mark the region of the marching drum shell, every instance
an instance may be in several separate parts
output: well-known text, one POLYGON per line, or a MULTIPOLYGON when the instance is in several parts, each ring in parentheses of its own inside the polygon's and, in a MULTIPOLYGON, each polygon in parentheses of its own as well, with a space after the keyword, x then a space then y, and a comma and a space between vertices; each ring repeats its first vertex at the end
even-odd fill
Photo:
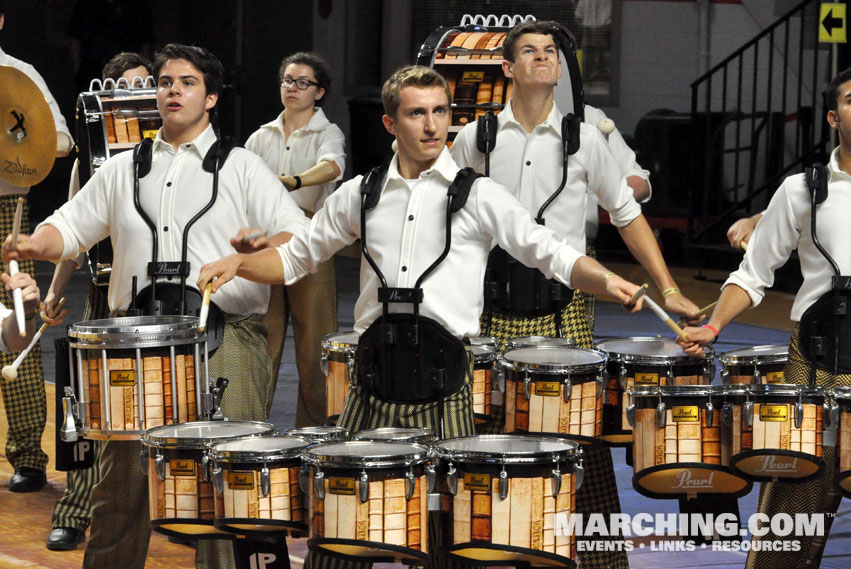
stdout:
POLYGON ((434 432, 428 428, 413 428, 391 427, 386 427, 359 431, 352 436, 352 440, 383 441, 414 443, 428 445, 436 439, 434 432))
POLYGON ((851 497, 851 387, 843 386, 834 388, 833 395, 838 408, 839 430, 839 465, 838 484, 841 492, 847 497, 851 497))
POLYGON ((788 358, 788 344, 769 345, 746 348, 725 352, 718 357, 722 366, 721 379, 726 384, 783 384, 784 368, 788 358))
POLYGON ((607 356, 601 351, 576 348, 540 346, 506 351, 500 358, 500 364, 504 370, 506 385, 505 408, 505 432, 552 433, 587 444, 598 444, 602 429, 602 405, 603 379, 607 356))
POLYGON ((428 490, 427 469, 431 456, 430 448, 422 445, 396 442, 360 440, 321 444, 308 448, 303 457, 311 472, 307 486, 310 533, 308 544, 311 550, 321 550, 332 556, 344 559, 375 562, 390 561, 420 564, 426 559, 431 546, 428 542, 428 490))
POLYGON ((358 343, 358 335, 354 332, 339 332, 325 336, 322 345, 321 367, 326 376, 326 415, 329 421, 334 422, 342 411, 350 385, 354 359, 358 343))
POLYGON ((215 527, 228 532, 240 534, 291 532, 295 535, 304 535, 307 529, 306 518, 306 504, 299 480, 303 451, 314 442, 304 438, 283 436, 232 439, 213 444, 210 448, 209 455, 213 465, 212 475, 215 494, 215 527))
POLYGON ((629 391, 627 395, 633 406, 629 410, 629 415, 634 418, 634 467, 633 486, 639 493, 652 498, 694 497, 699 494, 728 494, 739 496, 747 494, 752 488, 752 482, 730 470, 730 429, 722 422, 721 411, 724 400, 725 386, 663 385, 659 386, 639 386, 629 391))
POLYGON ((603 440, 613 446, 627 446, 633 441, 633 431, 626 417, 627 403, 625 392, 634 386, 651 385, 705 385, 710 383, 714 375, 714 353, 711 347, 705 347, 705 358, 694 358, 683 353, 681 348, 673 339, 652 337, 608 338, 596 343, 595 347, 608 355, 608 379, 603 408, 603 440))
POLYGON ((824 388, 793 385, 752 385, 728 386, 725 393, 724 418, 731 428, 731 465, 734 470, 740 472, 751 480, 766 481, 780 478, 786 480, 803 480, 816 475, 824 468, 823 451, 823 438, 826 392, 824 388))
POLYGON ((314 443, 338 442, 348 439, 348 432, 345 428, 336 426, 313 426, 306 427, 287 429, 281 432, 280 435, 299 437, 307 439, 314 443))
POLYGON ((575 511, 575 494, 582 482, 581 447, 574 441, 551 437, 507 435, 481 435, 444 440, 436 443, 435 453, 439 461, 438 487, 441 495, 441 523, 444 549, 450 557, 465 563, 473 562, 482 565, 498 565, 574 567, 574 536, 555 536, 553 519, 558 515, 568 516, 575 511))
POLYGON ((200 332, 198 318, 189 316, 141 316, 84 321, 69 327, 70 366, 77 402, 76 406, 83 433, 90 439, 137 440, 143 432, 154 427, 200 420, 208 415, 209 410, 206 334, 200 332))
POLYGON ((209 538, 226 539, 230 534, 214 528, 215 508, 214 490, 211 476, 208 449, 214 442, 247 436, 258 437, 271 434, 275 428, 271 424, 251 421, 206 421, 159 427, 148 430, 141 437, 143 463, 147 464, 150 518, 154 529, 166 535, 188 535, 194 538, 209 538))
POLYGON ((496 359, 496 339, 491 337, 475 337, 470 339, 470 347, 474 360, 474 366, 472 387, 473 395, 473 409, 475 417, 477 431, 493 431, 499 428, 498 420, 502 415, 502 410, 494 407, 501 407, 501 399, 502 393, 494 382, 494 367, 496 359))

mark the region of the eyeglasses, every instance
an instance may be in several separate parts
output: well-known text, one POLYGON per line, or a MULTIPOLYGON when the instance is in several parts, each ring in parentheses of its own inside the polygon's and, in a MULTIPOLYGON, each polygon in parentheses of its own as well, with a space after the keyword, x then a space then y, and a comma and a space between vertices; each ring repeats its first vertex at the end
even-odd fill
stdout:
POLYGON ((311 86, 319 86, 319 83, 310 80, 302 77, 303 78, 294 79, 291 77, 287 76, 282 79, 281 85, 283 88, 287 88, 291 87, 294 83, 298 89, 303 91, 307 90, 311 86))

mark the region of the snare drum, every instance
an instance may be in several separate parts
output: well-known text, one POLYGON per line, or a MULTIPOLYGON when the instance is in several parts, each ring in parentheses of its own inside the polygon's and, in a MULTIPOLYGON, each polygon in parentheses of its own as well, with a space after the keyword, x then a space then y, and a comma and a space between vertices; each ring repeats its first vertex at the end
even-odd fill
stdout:
POLYGON ((148 473, 149 505, 151 523, 156 530, 167 535, 190 535, 196 538, 226 538, 229 534, 214 527, 215 510, 213 485, 210 478, 208 448, 215 442, 233 438, 250 436, 257 437, 271 434, 274 428, 272 424, 250 421, 207 421, 159 427, 147 431, 141 436, 143 469, 148 473))
POLYGON ((86 437, 91 439, 124 440, 138 439, 143 432, 154 427, 205 419, 212 409, 206 358, 206 335, 199 331, 198 318, 186 316, 140 316, 78 322, 70 327, 70 366, 76 401, 76 416, 86 437))
POLYGON ((626 418, 627 403, 625 395, 626 391, 636 386, 681 385, 706 385, 710 383, 715 373, 713 348, 704 347, 705 357, 701 358, 687 356, 674 339, 649 337, 607 339, 597 342, 595 347, 608 355, 608 380, 603 409, 603 440, 614 446, 628 445, 633 439, 632 428, 626 418))
POLYGON ((309 427, 296 428, 284 430, 281 434, 284 436, 291 436, 304 438, 309 440, 313 443, 336 442, 348 439, 348 432, 345 428, 336 426, 313 426, 309 427))
POLYGON ((426 469, 430 459, 430 449, 422 445, 381 441, 345 441, 314 446, 305 452, 305 464, 310 466, 312 475, 308 491, 310 534, 308 545, 311 550, 321 550, 331 555, 376 562, 391 561, 420 564, 426 559, 430 546, 428 542, 428 487, 426 469))
POLYGON ((358 343, 358 335, 353 332, 342 332, 327 335, 323 340, 322 347, 321 365, 323 372, 326 376, 326 415, 330 422, 334 422, 342 411, 349 388, 353 371, 354 359, 358 343))
POLYGON ((837 416, 839 423, 839 439, 838 443, 839 451, 839 472, 837 478, 840 491, 847 497, 851 497, 851 387, 844 386, 835 388, 833 392, 838 412, 837 416))
POLYGON ((427 445, 431 444, 436 438, 434 432, 428 428, 413 428, 391 427, 386 427, 359 431, 352 436, 352 440, 382 441, 386 441, 412 443, 427 445))
POLYGON ((581 464, 581 449, 576 442, 558 438, 512 435, 480 435, 440 441, 434 449, 439 461, 443 550, 451 557, 467 563, 476 562, 481 565, 500 565, 574 567, 574 536, 554 535, 555 516, 568 516, 575 511, 575 494, 585 474, 581 464))
POLYGON ((769 345, 740 349, 727 352, 720 355, 719 360, 722 366, 721 377, 724 384, 783 384, 784 368, 788 358, 788 344, 769 345))
POLYGON ((740 385, 727 387, 723 418, 731 429, 731 466, 753 480, 792 479, 803 479, 817 474, 824 466, 822 447, 826 393, 824 388, 793 385, 740 385))
POLYGON ((473 409, 475 416, 477 430, 491 430, 496 426, 495 415, 493 407, 502 406, 499 397, 493 398, 495 390, 499 396, 503 395, 499 390, 499 386, 494 384, 494 367, 496 359, 496 339, 491 337, 476 337, 470 339, 471 351, 474 358, 474 367, 472 388, 473 396, 473 409))
POLYGON ((587 444, 599 442, 602 428, 602 398, 606 356, 602 351, 563 347, 537 347, 533 348, 519 348, 505 352, 500 359, 501 365, 505 371, 506 389, 505 432, 554 433, 587 444))
POLYGON ((730 472, 730 430, 723 425, 721 420, 724 386, 638 386, 627 393, 632 402, 628 409, 628 415, 634 427, 634 467, 633 486, 639 493, 652 498, 694 497, 698 494, 731 494, 738 497, 748 493, 752 487, 751 481, 730 472))
POLYGON ((312 443, 307 439, 296 437, 257 437, 233 439, 216 443, 210 447, 209 455, 213 465, 212 476, 215 492, 215 527, 228 532, 240 534, 290 532, 296 535, 304 535, 307 529, 306 520, 306 506, 299 482, 303 451, 312 443))

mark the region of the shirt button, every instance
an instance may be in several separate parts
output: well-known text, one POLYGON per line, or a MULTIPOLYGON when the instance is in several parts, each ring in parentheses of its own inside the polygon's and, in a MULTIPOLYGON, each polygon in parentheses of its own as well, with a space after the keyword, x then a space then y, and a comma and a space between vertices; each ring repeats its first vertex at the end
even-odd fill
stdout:
POLYGON ((531 161, 526 161, 526 165, 529 166, 531 165, 531 161))
POLYGON ((172 182, 167 182, 167 187, 171 187, 172 186, 172 182))
POLYGON ((289 145, 288 147, 287 145, 286 150, 289 151, 290 149, 289 145))
POLYGON ((168 226, 164 226, 163 231, 166 232, 169 230, 168 226))
POLYGON ((407 270, 407 266, 402 266, 401 268, 402 272, 406 272, 407 270))
POLYGON ((413 221, 414 219, 414 215, 409 215, 408 218, 409 221, 413 221))

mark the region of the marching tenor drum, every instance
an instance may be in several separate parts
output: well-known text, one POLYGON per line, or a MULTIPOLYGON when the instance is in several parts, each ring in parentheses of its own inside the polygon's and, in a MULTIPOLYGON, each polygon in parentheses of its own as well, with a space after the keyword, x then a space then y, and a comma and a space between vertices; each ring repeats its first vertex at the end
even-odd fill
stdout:
POLYGON ((504 370, 506 387, 505 406, 505 433, 519 432, 557 434, 586 444, 598 443, 602 430, 602 398, 606 356, 602 351, 553 346, 549 347, 521 348, 506 351, 500 358, 500 364, 504 370))
POLYGON ((309 465, 311 474, 304 489, 308 494, 310 529, 309 548, 343 558, 377 562, 390 561, 421 564, 427 557, 432 545, 428 543, 428 493, 427 470, 431 457, 430 449, 424 445, 382 441, 365 441, 361 440, 321 444, 308 449, 304 455, 305 465, 309 465))
POLYGON ((299 481, 303 452, 313 441, 298 437, 279 436, 275 437, 253 437, 232 439, 215 443, 210 447, 209 456, 213 465, 212 478, 215 491, 215 527, 228 532, 242 534, 289 532, 296 536, 306 534, 306 505, 299 481))
POLYGON ((213 400, 208 380, 206 334, 200 332, 198 318, 187 316, 139 316, 79 322, 69 327, 71 383, 75 387, 71 405, 77 424, 89 439, 137 440, 143 432, 154 427, 207 419, 213 411, 213 400))
POLYGON ((793 385, 738 385, 727 387, 723 412, 724 422, 731 427, 731 467, 753 480, 792 479, 804 479, 817 474, 824 466, 822 447, 824 426, 830 425, 830 413, 826 406, 826 392, 824 388, 793 385))
POLYGON ((159 427, 146 431, 141 438, 142 447, 141 460, 148 477, 150 519, 155 530, 168 535, 190 535, 196 538, 226 538, 229 534, 214 527, 215 510, 214 495, 208 451, 210 446, 217 441, 248 436, 257 437, 271 434, 274 428, 272 424, 250 421, 206 421, 159 427))
POLYGON ((280 433, 285 436, 299 437, 310 440, 313 443, 336 442, 348 439, 348 432, 345 428, 336 426, 313 426, 306 427, 287 429, 280 433))
POLYGON ((628 404, 625 394, 632 387, 667 385, 708 385, 715 374, 714 352, 711 347, 704 348, 705 358, 691 357, 685 354, 675 340, 655 337, 608 338, 596 343, 595 347, 608 355, 608 379, 603 408, 603 440, 614 446, 628 445, 633 439, 632 429, 626 415, 628 404))
POLYGON ((724 384, 784 384, 784 368, 788 358, 788 344, 769 345, 746 348, 725 352, 718 357, 722 366, 721 377, 724 384))
POLYGON ((694 497, 698 494, 731 494, 738 497, 748 493, 752 487, 752 482, 730 471, 730 430, 721 422, 721 410, 725 386, 662 385, 658 386, 638 386, 628 391, 629 400, 628 417, 634 428, 634 467, 633 486, 639 493, 652 498, 694 497))
POLYGON ((575 347, 575 340, 572 338, 566 338, 539 336, 512 337, 506 341, 505 351, 519 348, 530 347, 575 347))
POLYGON ((423 428, 384 427, 359 431, 352 436, 352 440, 383 441, 413 443, 426 445, 430 444, 437 438, 431 428, 423 428))
POLYGON ((838 484, 840 489, 845 496, 851 497, 851 387, 844 386, 833 389, 833 394, 837 407, 837 414, 833 416, 838 418, 840 434, 838 443, 839 449, 839 465, 838 484))
POLYGON ((335 422, 342 411, 349 388, 352 376, 354 363, 354 357, 357 350, 358 336, 355 332, 340 332, 327 335, 323 340, 322 347, 321 365, 323 372, 326 376, 326 417, 329 422, 335 422))
POLYGON ((575 494, 584 476, 581 457, 581 448, 576 442, 558 438, 516 435, 480 435, 439 441, 434 449, 439 461, 439 488, 441 492, 441 518, 443 549, 450 557, 463 562, 481 565, 509 565, 543 567, 574 567, 574 536, 555 534, 555 516, 569 516, 575 509, 575 494))

